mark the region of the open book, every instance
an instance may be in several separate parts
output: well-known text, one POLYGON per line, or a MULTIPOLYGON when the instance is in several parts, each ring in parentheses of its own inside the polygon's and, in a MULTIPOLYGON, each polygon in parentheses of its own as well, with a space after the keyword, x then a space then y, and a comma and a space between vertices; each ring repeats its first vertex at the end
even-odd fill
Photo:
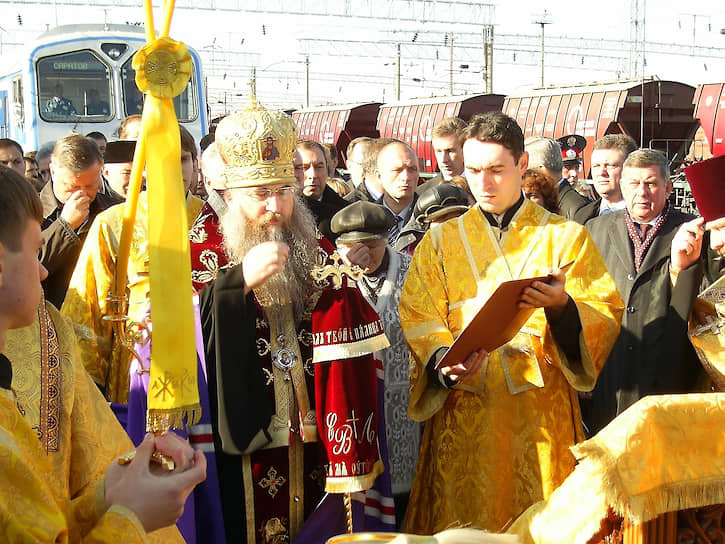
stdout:
POLYGON ((483 348, 489 353, 503 345, 513 338, 533 313, 535 309, 519 309, 518 304, 521 292, 535 281, 549 282, 552 276, 544 276, 531 278, 508 281, 501 284, 476 314, 436 365, 436 369, 454 364, 463 362, 469 354, 476 350, 483 348))

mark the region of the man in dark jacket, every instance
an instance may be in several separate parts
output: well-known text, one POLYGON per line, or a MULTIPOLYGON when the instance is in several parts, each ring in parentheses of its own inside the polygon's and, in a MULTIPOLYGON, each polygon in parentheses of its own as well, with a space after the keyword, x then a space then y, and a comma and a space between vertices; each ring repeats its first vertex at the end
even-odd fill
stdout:
POLYGON ((620 334, 599 377, 590 402, 583 402, 584 419, 590 433, 594 434, 629 406, 646 395, 693 392, 701 375, 701 366, 687 335, 687 319, 699 286, 702 270, 699 262, 681 270, 671 259, 671 245, 680 225, 694 218, 670 207, 667 200, 672 188, 666 156, 654 150, 640 149, 630 154, 624 163, 621 182, 626 208, 591 220, 587 225, 625 303, 620 334))
POLYGON ((575 212, 588 203, 587 199, 581 195, 561 176, 563 167, 561 149, 556 140, 544 137, 532 137, 525 140, 526 149, 529 154, 529 168, 542 170, 554 179, 559 180, 558 184, 559 204, 560 214, 568 219, 572 219, 575 212))
POLYGON ((624 161, 630 153, 637 149, 636 142, 629 136, 622 134, 610 134, 601 138, 594 143, 591 159, 591 174, 594 186, 599 197, 580 208, 573 214, 572 219, 582 224, 593 218, 625 208, 625 203, 620 186, 624 161))
POLYGON ((102 155, 95 142, 81 135, 75 134, 59 140, 54 147, 50 165, 51 179, 40 193, 43 210, 41 263, 48 269, 48 276, 43 282, 46 298, 58 308, 62 305, 70 279, 87 233, 95 216, 107 208, 122 201, 118 196, 98 193, 103 163, 102 155))
POLYGON ((323 146, 317 142, 309 140, 299 141, 293 161, 295 175, 295 179, 302 189, 303 197, 305 202, 314 215, 318 228, 323 235, 330 240, 334 241, 334 235, 330 228, 330 222, 333 215, 346 206, 348 202, 336 193, 332 188, 327 185, 328 173, 327 153, 323 146))

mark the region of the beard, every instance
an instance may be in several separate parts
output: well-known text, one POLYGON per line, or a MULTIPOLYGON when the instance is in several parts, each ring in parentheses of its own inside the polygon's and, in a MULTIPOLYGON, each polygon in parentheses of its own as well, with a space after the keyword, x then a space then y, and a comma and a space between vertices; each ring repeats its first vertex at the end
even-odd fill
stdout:
POLYGON ((269 319, 281 318, 285 308, 291 304, 295 322, 299 323, 307 311, 307 306, 315 292, 319 290, 310 272, 321 264, 321 254, 316 235, 316 224, 314 218, 301 199, 296 198, 292 214, 288 220, 274 212, 267 212, 262 216, 252 220, 248 219, 242 210, 244 203, 243 196, 232 195, 227 211, 219 218, 223 237, 224 248, 232 263, 241 263, 249 250, 263 243, 273 241, 284 243, 289 247, 289 256, 282 269, 253 290, 258 302, 263 308, 269 319), (269 223, 273 220, 279 221, 275 226, 269 223))

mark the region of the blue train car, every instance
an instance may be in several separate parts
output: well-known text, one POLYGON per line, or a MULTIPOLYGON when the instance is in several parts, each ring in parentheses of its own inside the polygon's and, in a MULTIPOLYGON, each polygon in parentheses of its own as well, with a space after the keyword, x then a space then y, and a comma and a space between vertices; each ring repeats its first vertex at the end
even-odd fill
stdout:
MULTIPOLYGON (((141 112, 144 97, 135 84, 135 72, 132 67, 133 54, 145 44, 144 28, 128 25, 78 25, 61 26, 44 33, 21 54, 11 59, 11 65, 0 68, 0 137, 11 138, 19 142, 25 151, 37 149, 45 143, 54 141, 71 133, 101 132, 110 140, 115 139, 119 123, 126 116, 141 112)), ((185 91, 174 99, 177 118, 194 136, 197 141, 207 132, 208 121, 200 58, 197 52, 189 48, 194 65, 194 70, 185 91)))

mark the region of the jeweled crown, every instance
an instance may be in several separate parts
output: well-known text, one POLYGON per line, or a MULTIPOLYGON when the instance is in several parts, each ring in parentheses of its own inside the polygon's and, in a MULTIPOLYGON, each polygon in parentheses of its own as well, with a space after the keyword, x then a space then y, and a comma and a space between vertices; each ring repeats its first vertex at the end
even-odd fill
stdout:
POLYGON ((291 117, 280 111, 268 110, 257 102, 253 91, 248 106, 241 111, 228 115, 218 125, 215 138, 222 158, 225 163, 226 188, 250 187, 286 183, 295 184, 293 158, 297 142, 296 127, 291 117))

